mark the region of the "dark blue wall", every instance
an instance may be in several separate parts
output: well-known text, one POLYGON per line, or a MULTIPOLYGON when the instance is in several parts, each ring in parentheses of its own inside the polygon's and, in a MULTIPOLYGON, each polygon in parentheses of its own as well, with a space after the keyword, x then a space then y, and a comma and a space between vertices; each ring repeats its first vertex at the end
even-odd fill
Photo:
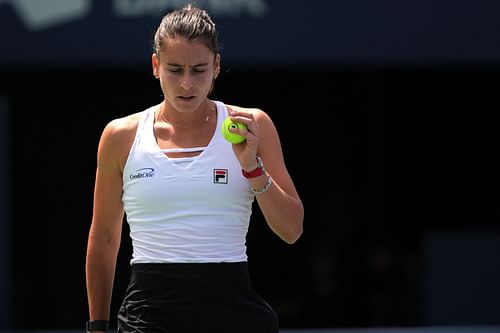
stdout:
MULTIPOLYGON (((229 64, 261 64, 266 63, 289 64, 293 63, 364 64, 498 63, 500 58, 498 2, 493 0, 442 0, 398 1, 388 0, 374 1, 364 0, 342 1, 235 0, 231 1, 204 0, 196 2, 212 12, 219 27, 225 62, 229 64)), ((30 0, 3 1, 0 5, 0 39, 4 45, 0 54, 0 65, 21 64, 39 65, 45 63, 58 65, 87 64, 148 64, 153 32, 164 12, 186 2, 162 0, 150 1, 124 0, 101 1, 81 0, 50 0, 43 5, 34 6, 30 0)))

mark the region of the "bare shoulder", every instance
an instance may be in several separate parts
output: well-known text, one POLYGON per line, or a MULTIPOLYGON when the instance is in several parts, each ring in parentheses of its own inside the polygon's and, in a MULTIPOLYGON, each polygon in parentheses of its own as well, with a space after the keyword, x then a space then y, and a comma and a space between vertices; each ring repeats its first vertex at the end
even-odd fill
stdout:
POLYGON ((104 132, 111 135, 116 136, 116 135, 121 136, 130 134, 136 131, 140 118, 142 112, 138 112, 124 117, 114 119, 107 123, 105 127, 104 132))
POLYGON ((119 166, 123 167, 131 147, 133 143, 141 115, 145 111, 142 111, 123 117, 113 119, 106 124, 101 136, 99 146, 99 154, 101 162, 104 160, 113 160, 118 161, 119 166))

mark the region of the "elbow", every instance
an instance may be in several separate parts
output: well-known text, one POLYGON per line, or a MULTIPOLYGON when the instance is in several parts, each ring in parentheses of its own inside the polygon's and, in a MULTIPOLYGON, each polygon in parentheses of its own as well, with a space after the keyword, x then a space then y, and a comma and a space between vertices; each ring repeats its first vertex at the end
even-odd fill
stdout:
POLYGON ((301 202, 299 200, 297 205, 292 209, 291 208, 287 210, 286 214, 279 216, 270 216, 266 219, 269 225, 274 232, 276 234, 285 242, 288 244, 292 244, 296 243, 303 233, 303 229, 304 209, 301 202))
POLYGON ((296 243, 301 236, 303 232, 304 209, 304 208, 301 202, 299 200, 299 209, 294 218, 290 228, 284 240, 287 244, 292 244, 296 243))
POLYGON ((300 215, 294 222, 285 235, 282 236, 282 238, 286 243, 291 245, 297 242, 298 240, 301 236, 303 232, 303 214, 300 214, 300 215))
POLYGON ((300 227, 296 228, 292 231, 287 234, 287 235, 283 237, 283 239, 287 244, 291 245, 297 242, 300 237, 302 234, 303 230, 302 225, 300 227))

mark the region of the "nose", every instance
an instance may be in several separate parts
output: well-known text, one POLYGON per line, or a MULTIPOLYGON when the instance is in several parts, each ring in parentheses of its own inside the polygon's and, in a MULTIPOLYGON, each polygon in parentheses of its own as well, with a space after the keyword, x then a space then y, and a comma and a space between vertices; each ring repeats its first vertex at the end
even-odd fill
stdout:
POLYGON ((180 84, 180 85, 182 88, 187 90, 192 88, 194 86, 194 82, 190 75, 189 74, 185 74, 182 78, 180 84))

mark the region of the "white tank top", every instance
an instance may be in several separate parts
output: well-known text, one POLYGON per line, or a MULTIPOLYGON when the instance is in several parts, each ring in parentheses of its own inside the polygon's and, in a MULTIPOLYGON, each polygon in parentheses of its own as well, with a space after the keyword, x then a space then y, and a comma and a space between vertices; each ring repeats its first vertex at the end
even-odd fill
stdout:
POLYGON ((143 111, 138 125, 137 132, 124 168, 123 177, 123 201, 133 247, 131 263, 175 263, 238 262, 247 260, 246 249, 246 239, 254 196, 251 192, 248 180, 242 176, 241 167, 229 143, 220 134, 221 123, 227 115, 227 108, 222 102, 216 102, 217 116, 217 127, 210 142, 197 157, 177 160, 167 157, 157 143, 153 131, 155 106, 143 111))

